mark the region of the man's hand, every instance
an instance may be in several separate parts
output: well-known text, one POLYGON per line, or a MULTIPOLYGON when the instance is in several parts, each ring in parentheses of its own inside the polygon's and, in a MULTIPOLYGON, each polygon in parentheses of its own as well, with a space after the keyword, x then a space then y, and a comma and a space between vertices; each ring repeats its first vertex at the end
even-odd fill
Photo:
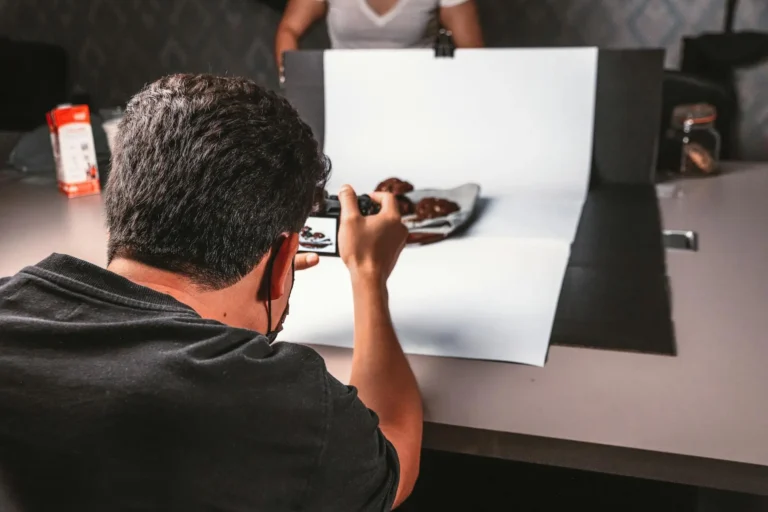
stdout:
POLYGON ((407 498, 414 486, 419 472, 423 418, 423 408, 417 382, 399 343, 390 315, 386 282, 406 242, 408 231, 402 222, 395 196, 389 193, 371 194, 372 198, 381 205, 380 212, 364 217, 359 210, 356 194, 348 185, 339 192, 341 211, 338 239, 339 255, 350 270, 354 308, 354 349, 349 383, 357 388, 360 400, 379 416, 381 431, 394 447, 400 464, 400 476, 395 501, 395 508, 407 498))
POLYGON ((408 231, 402 222, 395 196, 389 193, 377 193, 371 194, 372 199, 381 205, 381 209, 377 215, 363 216, 359 210, 356 193, 350 186, 344 185, 339 192, 339 199, 341 206, 340 226, 338 236, 339 254, 354 278, 372 279, 383 285, 391 273, 406 242, 408 231))
POLYGON ((316 266, 319 262, 319 256, 314 253, 297 253, 294 259, 294 265, 296 271, 304 270, 316 266))

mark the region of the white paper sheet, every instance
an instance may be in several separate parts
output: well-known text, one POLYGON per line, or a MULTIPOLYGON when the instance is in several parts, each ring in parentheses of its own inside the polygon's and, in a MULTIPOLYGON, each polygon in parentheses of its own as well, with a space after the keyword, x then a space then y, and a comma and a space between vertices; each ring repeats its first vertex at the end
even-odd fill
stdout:
MULTIPOLYGON (((511 361, 540 366, 544 364, 560 289, 569 254, 569 244, 562 241, 474 237, 451 239, 437 244, 407 248, 389 280, 390 309, 399 338, 406 353, 477 359, 511 361)), ((298 273, 290 303, 290 314, 279 339, 323 345, 351 347, 353 340, 353 313, 348 271, 340 259, 324 257, 317 268, 298 273)))
POLYGON ((591 159, 597 60, 597 49, 457 49, 454 58, 435 58, 432 50, 337 50, 325 52, 325 150, 332 160, 334 169, 329 186, 333 191, 350 179, 363 190, 371 190, 380 181, 392 175, 406 179, 418 187, 450 188, 471 180, 496 195, 521 190, 548 194, 559 191, 585 192, 591 159))
MULTIPOLYGON (((481 209, 474 225, 460 237, 428 246, 406 248, 390 282, 391 309, 401 342, 408 353, 508 361, 543 366, 563 278, 588 186, 591 160, 597 62, 597 49, 503 49, 457 50, 453 58, 436 59, 432 50, 340 50, 325 52, 325 151, 334 163, 329 189, 334 191, 347 182, 363 194, 388 177, 407 179, 417 188, 451 188, 469 182, 481 185, 481 209)), ((299 276, 291 303, 291 319, 282 339, 339 346, 351 346, 353 323, 352 299, 346 271, 340 260, 324 259, 319 267, 299 276)))
POLYGON ((531 194, 526 191, 499 196, 481 197, 475 222, 467 230, 467 236, 504 236, 513 238, 555 240, 570 242, 574 240, 585 198, 578 194, 531 194))

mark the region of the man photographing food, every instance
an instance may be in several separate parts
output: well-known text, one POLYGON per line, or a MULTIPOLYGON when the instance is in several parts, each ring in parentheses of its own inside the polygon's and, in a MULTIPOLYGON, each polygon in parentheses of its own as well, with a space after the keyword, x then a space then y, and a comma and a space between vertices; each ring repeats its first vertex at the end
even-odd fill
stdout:
MULTIPOLYGON (((328 176, 329 166, 310 130, 287 101, 247 80, 206 75, 171 75, 147 86, 130 101, 117 135, 104 202, 109 233, 107 269, 58 253, 0 282, 0 498, 0 510, 157 511, 247 510, 380 511, 397 506, 410 494, 418 474, 423 409, 416 381, 397 339, 388 310, 387 281, 408 235, 392 193, 372 194, 381 209, 376 215, 362 216, 350 186, 340 190, 339 254, 348 268, 354 302, 354 350, 349 387, 330 376, 320 355, 306 346, 274 341, 287 317, 294 275, 318 263, 317 255, 297 254, 298 234, 328 176)), ((318 307, 326 306, 318 289, 318 307)))

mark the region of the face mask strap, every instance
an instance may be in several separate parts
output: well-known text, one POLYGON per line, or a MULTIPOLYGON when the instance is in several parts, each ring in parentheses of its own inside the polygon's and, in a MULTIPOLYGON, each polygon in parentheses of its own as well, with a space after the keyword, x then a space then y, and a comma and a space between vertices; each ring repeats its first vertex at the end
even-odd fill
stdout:
MULTIPOLYGON (((266 336, 270 339, 270 343, 273 342, 277 334, 272 332, 272 310, 271 287, 271 281, 274 265, 274 263, 279 251, 286 239, 286 237, 280 237, 273 246, 269 261, 267 267, 266 286, 267 284, 267 306, 268 322, 266 336)), ((292 272, 295 272, 295 263, 292 261, 292 272)))
POLYGON ((273 263, 274 259, 271 259, 268 266, 267 285, 267 310, 268 316, 267 337, 272 332, 271 317, 272 317, 271 296, 271 278, 273 267, 273 263))

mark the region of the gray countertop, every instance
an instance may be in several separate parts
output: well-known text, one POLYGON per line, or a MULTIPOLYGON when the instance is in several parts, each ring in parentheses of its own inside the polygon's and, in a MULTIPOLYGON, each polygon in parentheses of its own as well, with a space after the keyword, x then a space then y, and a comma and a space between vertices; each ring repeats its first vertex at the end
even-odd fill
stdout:
MULTIPOLYGON (((678 357, 552 346, 545 368, 498 363, 417 356, 410 357, 425 399, 427 425, 424 444, 435 448, 534 461, 768 493, 768 253, 768 165, 733 164, 722 177, 680 182, 673 196, 659 198, 665 229, 693 230, 699 234, 699 252, 669 251, 667 261, 678 350, 678 357), (689 470, 693 460, 715 477, 707 482, 700 471, 689 470), (654 459, 654 454, 685 456, 681 459, 654 459), (636 453, 634 467, 622 453, 636 453), (725 483, 726 473, 742 483, 725 483)), ((56 251, 104 265, 106 234, 100 196, 66 200, 45 178, 0 178, 0 276, 12 273, 56 251)), ((350 374, 351 351, 317 346, 333 375, 345 381, 350 374)))

